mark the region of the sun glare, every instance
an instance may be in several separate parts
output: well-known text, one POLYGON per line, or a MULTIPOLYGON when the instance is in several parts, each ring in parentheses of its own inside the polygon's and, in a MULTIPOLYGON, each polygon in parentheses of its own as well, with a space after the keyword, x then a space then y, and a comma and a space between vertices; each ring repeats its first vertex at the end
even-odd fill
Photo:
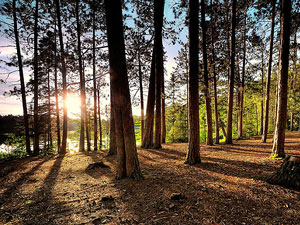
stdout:
POLYGON ((80 96, 78 94, 74 93, 68 93, 67 99, 67 103, 68 115, 70 118, 75 118, 79 117, 80 113, 80 107, 81 103, 80 100, 80 96))

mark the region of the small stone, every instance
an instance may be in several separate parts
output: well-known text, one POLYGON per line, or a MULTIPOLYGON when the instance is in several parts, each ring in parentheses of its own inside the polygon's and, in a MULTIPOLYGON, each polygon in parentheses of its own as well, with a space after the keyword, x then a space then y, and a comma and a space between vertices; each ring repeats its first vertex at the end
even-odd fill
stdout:
POLYGON ((113 200, 115 199, 111 196, 103 196, 101 199, 101 201, 108 201, 113 200))
POLYGON ((185 197, 183 194, 179 193, 172 193, 170 197, 171 200, 178 200, 186 198, 185 197))
POLYGON ((175 205, 174 204, 170 204, 169 207, 169 209, 174 209, 175 207, 175 205))

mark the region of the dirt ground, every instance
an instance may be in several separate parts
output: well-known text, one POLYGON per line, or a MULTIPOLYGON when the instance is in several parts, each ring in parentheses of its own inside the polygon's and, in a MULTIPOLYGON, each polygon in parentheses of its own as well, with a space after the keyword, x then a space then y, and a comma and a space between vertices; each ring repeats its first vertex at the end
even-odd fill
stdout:
MULTIPOLYGON (((136 181, 128 179, 115 180, 115 170, 116 156, 107 157, 105 152, 94 152, 38 157, 12 161, 0 164, 0 224, 185 224, 300 224, 300 192, 265 183, 262 179, 276 170, 280 165, 282 161, 269 158, 272 145, 270 136, 266 144, 262 144, 259 137, 255 137, 248 140, 235 141, 233 145, 217 145, 209 147, 201 144, 201 153, 202 163, 194 166, 184 165, 187 144, 165 144, 161 150, 148 149, 144 150, 138 149, 140 164, 145 180, 136 181), (88 165, 99 160, 103 161, 110 168, 97 168, 86 171, 88 165), (170 196, 174 193, 180 193, 181 199, 173 201, 170 196)), ((299 132, 287 133, 286 146, 286 154, 300 156, 299 132)))

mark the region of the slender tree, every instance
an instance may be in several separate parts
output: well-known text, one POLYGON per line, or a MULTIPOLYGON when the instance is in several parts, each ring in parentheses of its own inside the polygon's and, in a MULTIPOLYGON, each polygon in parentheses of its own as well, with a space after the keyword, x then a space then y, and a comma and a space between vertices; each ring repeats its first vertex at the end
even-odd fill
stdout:
POLYGON ((80 78, 80 94, 81 104, 80 109, 81 107, 80 124, 80 136, 79 151, 82 152, 84 151, 85 139, 84 134, 86 121, 85 120, 85 111, 86 113, 85 106, 85 90, 84 86, 83 69, 82 61, 81 46, 81 26, 79 18, 79 0, 76 0, 76 9, 75 7, 76 14, 77 34, 77 51, 79 67, 78 66, 80 78))
POLYGON ((265 143, 267 139, 268 128, 269 120, 269 110, 270 92, 270 88, 272 69, 272 62, 273 52, 274 32, 275 23, 276 5, 276 0, 272 0, 272 13, 271 24, 270 43, 269 50, 268 67, 267 76, 266 87, 265 106, 264 124, 263 128, 265 129, 263 131, 262 142, 265 143))
MULTIPOLYGON (((97 91, 96 72, 96 28, 95 9, 96 5, 95 4, 95 0, 93 0, 92 3, 91 8, 92 6, 92 16, 93 30, 92 39, 93 47, 92 45, 93 51, 93 74, 93 85, 94 103, 94 151, 96 151, 98 150, 97 143, 98 135, 97 116, 97 91)), ((100 135, 101 137, 101 134, 100 135)), ((102 140, 102 137, 101 138, 102 140)), ((101 143, 101 140, 100 141, 101 143)), ((101 147, 100 148, 101 150, 101 147)))
POLYGON ((98 111, 99 127, 99 135, 100 133, 99 138, 99 150, 102 150, 102 144, 103 146, 102 141, 102 124, 101 120, 100 105, 100 92, 99 87, 97 91, 98 103, 98 111))
POLYGON ((246 28, 246 13, 247 9, 245 12, 244 26, 243 37, 243 55, 242 70, 241 89, 239 92, 240 94, 239 114, 238 120, 239 118, 238 127, 238 137, 240 140, 243 136, 243 118, 244 100, 244 91, 245 81, 246 63, 246 50, 247 46, 246 45, 246 37, 247 39, 246 33, 247 29, 246 28))
POLYGON ((164 5, 165 1, 163 0, 154 0, 154 17, 155 39, 155 71, 156 93, 155 97, 156 101, 155 100, 156 105, 155 118, 155 135, 154 148, 158 149, 161 148, 162 135, 161 134, 161 121, 162 123, 161 114, 161 94, 162 90, 161 88, 162 78, 164 73, 163 68, 163 50, 162 35, 163 19, 164 5))
POLYGON ((39 4, 39 0, 36 0, 35 10, 34 29, 34 145, 33 154, 38 156, 39 152, 39 134, 40 136, 39 126, 38 99, 39 99, 38 92, 38 86, 39 82, 38 75, 38 29, 38 18, 39 4))
POLYGON ((21 88, 22 103, 23 109, 24 129, 25 133, 26 149, 27 154, 31 154, 30 138, 29 133, 29 129, 28 114, 27 109, 26 94, 24 78, 23 67, 22 57, 19 39, 18 25, 17 21, 16 8, 16 0, 13 0, 13 12, 14 30, 15 40, 17 52, 18 63, 20 80, 21 88))
POLYGON ((56 21, 56 17, 54 20, 55 23, 54 28, 54 39, 55 37, 54 44, 54 80, 55 96, 56 114, 56 123, 57 141, 57 149, 59 153, 60 151, 61 144, 60 129, 60 118, 59 105, 58 88, 57 70, 58 65, 57 58, 57 43, 56 38, 57 34, 56 21))
POLYGON ((285 132, 287 116, 287 94, 288 80, 289 58, 290 32, 290 24, 291 4, 291 0, 281 0, 281 22, 280 45, 280 52, 278 76, 278 103, 277 116, 274 136, 274 140, 272 150, 272 157, 284 157, 285 155, 284 150, 285 132))
POLYGON ((61 58, 61 69, 63 85, 63 91, 62 89, 63 95, 63 128, 62 145, 60 151, 62 154, 66 153, 67 137, 68 116, 67 111, 67 89, 66 74, 65 55, 63 37, 62 28, 61 24, 60 9, 60 2, 59 0, 55 0, 56 6, 56 10, 58 30, 59 40, 60 44, 61 58))
POLYGON ((153 133, 154 115, 155 95, 155 47, 153 47, 152 59, 150 73, 149 87, 148 92, 147 107, 146 111, 145 128, 145 134, 144 134, 141 147, 144 148, 149 148, 153 147, 153 133))
POLYGON ((227 130, 226 143, 228 144, 232 144, 232 122, 233 102, 234 80, 235 60, 235 39, 236 19, 236 0, 232 0, 232 13, 231 32, 231 37, 230 56, 231 60, 230 67, 229 87, 228 105, 227 118, 227 130))
POLYGON ((127 72, 123 28, 122 15, 121 0, 104 0, 105 6, 107 30, 107 34, 109 54, 110 75, 111 77, 112 101, 114 105, 114 109, 113 112, 116 119, 115 122, 116 136, 118 156, 117 178, 130 177, 137 179, 142 178, 137 153, 131 104, 127 72))
POLYGON ((199 86, 198 81, 199 75, 199 58, 198 54, 199 36, 199 20, 198 16, 199 12, 199 4, 198 0, 190 0, 189 3, 189 68, 188 93, 189 91, 188 98, 188 127, 189 139, 188 150, 185 163, 190 165, 201 162, 200 157, 200 144, 199 121, 199 86))
POLYGON ((205 11, 205 1, 201 0, 201 17, 202 37, 202 47, 203 55, 202 53, 203 59, 203 64, 204 72, 203 70, 204 84, 204 89, 206 112, 207 133, 206 144, 209 145, 213 145, 212 119, 211 106, 211 100, 209 90, 209 82, 207 64, 207 55, 206 36, 206 30, 205 11))

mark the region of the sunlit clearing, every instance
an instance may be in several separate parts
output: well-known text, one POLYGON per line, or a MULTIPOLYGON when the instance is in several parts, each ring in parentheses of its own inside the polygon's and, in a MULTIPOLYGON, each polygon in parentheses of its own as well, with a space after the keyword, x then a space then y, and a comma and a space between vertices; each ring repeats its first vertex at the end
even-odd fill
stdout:
POLYGON ((68 93, 67 99, 67 103, 68 115, 69 117, 75 119, 73 118, 78 118, 80 114, 80 108, 81 104, 80 97, 78 94, 74 93, 68 93))

